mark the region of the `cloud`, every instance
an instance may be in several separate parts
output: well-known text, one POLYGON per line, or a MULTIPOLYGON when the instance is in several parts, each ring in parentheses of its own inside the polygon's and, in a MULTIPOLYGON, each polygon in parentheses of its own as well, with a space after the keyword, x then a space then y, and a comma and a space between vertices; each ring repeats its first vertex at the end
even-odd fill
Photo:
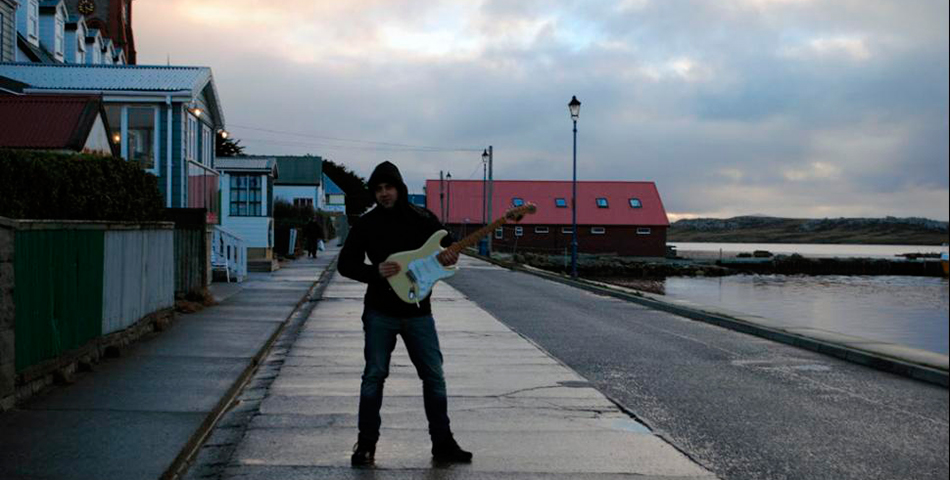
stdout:
POLYGON ((799 45, 785 48, 780 54, 790 58, 803 59, 810 57, 826 58, 831 57, 843 58, 854 61, 865 61, 870 59, 872 55, 865 39, 854 36, 835 36, 811 39, 803 45, 799 45))
POLYGON ((570 179, 573 128, 565 105, 574 94, 583 102, 578 128, 578 162, 580 179, 655 180, 671 213, 701 216, 752 213, 791 215, 913 215, 948 218, 948 7, 946 2, 877 0, 737 0, 732 2, 627 0, 588 2, 483 0, 459 1, 362 0, 349 2, 236 0, 135 2, 136 41, 140 62, 211 65, 232 133, 254 153, 312 153, 342 162, 364 176, 382 159, 398 163, 413 191, 443 170, 459 178, 480 178, 482 148, 494 145, 496 179, 570 179), (434 149, 334 140, 328 137, 439 147, 434 149))

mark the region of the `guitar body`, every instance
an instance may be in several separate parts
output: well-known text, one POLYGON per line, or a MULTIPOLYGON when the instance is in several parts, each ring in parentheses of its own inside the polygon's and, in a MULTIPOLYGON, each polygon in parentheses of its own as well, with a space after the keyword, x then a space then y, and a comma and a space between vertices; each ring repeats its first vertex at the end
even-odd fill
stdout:
POLYGON ((398 263, 400 267, 399 273, 387 278, 391 287, 404 302, 417 304, 427 297, 438 280, 450 277, 456 273, 458 266, 445 267, 436 258, 443 250, 440 244, 442 239, 448 234, 445 230, 439 230, 431 235, 424 245, 417 249, 396 253, 388 257, 386 261, 398 263))

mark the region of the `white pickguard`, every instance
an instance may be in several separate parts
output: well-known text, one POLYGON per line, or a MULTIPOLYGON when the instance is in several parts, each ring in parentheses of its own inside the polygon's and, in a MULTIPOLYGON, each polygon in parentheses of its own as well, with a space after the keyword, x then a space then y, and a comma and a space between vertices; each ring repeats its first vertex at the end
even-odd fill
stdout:
POLYGON ((438 252, 429 256, 409 262, 407 269, 411 274, 407 274, 415 289, 410 290, 409 296, 412 301, 417 303, 429 295, 436 282, 454 275, 457 269, 447 269, 443 267, 436 257, 441 252, 438 252))

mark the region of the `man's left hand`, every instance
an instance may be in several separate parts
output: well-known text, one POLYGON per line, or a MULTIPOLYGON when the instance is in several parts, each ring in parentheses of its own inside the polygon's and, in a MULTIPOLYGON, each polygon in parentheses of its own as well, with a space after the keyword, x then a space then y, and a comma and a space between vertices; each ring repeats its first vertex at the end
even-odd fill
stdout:
POLYGON ((453 265, 457 262, 459 258, 459 254, 453 251, 449 250, 443 250, 437 257, 440 263, 444 266, 449 266, 453 265))

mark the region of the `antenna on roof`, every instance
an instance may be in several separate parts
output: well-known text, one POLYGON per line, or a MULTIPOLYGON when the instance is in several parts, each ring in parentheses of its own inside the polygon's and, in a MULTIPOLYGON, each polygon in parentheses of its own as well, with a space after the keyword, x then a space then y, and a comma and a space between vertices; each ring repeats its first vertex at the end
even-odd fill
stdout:
POLYGON ((166 62, 167 60, 167 66, 170 66, 170 54, 168 53, 166 53, 167 58, 166 62))

